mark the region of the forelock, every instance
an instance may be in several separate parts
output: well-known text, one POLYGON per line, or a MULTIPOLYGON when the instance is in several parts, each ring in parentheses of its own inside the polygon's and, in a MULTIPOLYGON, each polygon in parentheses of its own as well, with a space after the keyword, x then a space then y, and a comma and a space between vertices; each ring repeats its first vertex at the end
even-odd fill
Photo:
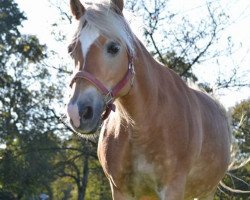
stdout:
POLYGON ((127 22, 123 16, 117 13, 112 9, 110 8, 110 4, 105 2, 104 2, 100 4, 89 4, 86 8, 85 13, 80 19, 79 27, 77 32, 75 36, 75 40, 78 38, 81 33, 82 29, 82 27, 86 25, 86 23, 89 27, 93 27, 98 30, 100 34, 110 39, 112 39, 121 42, 134 57, 135 53, 135 49, 134 44, 135 40, 134 35, 131 30, 127 22))

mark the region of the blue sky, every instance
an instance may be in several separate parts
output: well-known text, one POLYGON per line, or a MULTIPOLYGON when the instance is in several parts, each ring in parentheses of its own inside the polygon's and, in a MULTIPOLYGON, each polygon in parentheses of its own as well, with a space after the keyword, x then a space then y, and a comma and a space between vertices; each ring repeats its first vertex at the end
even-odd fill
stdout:
MULTIPOLYGON (((222 39, 230 35, 235 44, 239 46, 238 50, 229 58, 228 57, 222 58, 222 62, 225 62, 225 67, 221 66, 217 66, 215 62, 208 62, 202 63, 202 66, 197 66, 194 71, 201 81, 207 82, 213 85, 219 72, 226 74, 232 73, 228 67, 233 62, 240 65, 239 71, 242 76, 250 81, 250 6, 250 0, 217 0, 224 8, 229 15, 232 22, 236 21, 223 32, 222 39)), ((67 51, 66 44, 60 44, 55 41, 54 37, 51 33, 52 29, 51 24, 59 21, 58 9, 51 5, 49 0, 41 0, 37 1, 29 0, 16 0, 20 7, 25 13, 28 18, 28 20, 23 23, 22 33, 37 35, 41 42, 49 46, 49 48, 59 52, 65 55, 67 51)), ((188 16, 194 20, 199 19, 201 13, 199 8, 205 5, 204 0, 170 0, 170 6, 175 10, 179 12, 185 12, 188 16)), ((217 97, 219 98, 226 107, 232 106, 239 101, 250 97, 250 88, 245 88, 238 91, 234 90, 223 90, 216 92, 217 97)), ((75 30, 74 24, 69 26, 64 24, 58 27, 64 31, 70 38, 75 30)), ((132 29, 136 32, 140 32, 136 29, 141 21, 137 21, 137 23, 132 24, 132 29)), ((54 0, 52 2, 59 2, 63 2, 59 0, 54 0)), ((65 3, 60 5, 65 6, 65 3)))

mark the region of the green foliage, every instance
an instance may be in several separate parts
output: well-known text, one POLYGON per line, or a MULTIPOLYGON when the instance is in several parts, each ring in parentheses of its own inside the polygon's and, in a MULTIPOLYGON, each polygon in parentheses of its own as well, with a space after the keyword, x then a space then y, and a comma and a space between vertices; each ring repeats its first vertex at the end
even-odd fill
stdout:
POLYGON ((80 139, 76 137, 73 137, 68 140, 64 140, 64 143, 58 155, 55 160, 54 170, 57 171, 58 178, 56 180, 52 185, 54 195, 55 199, 76 199, 80 200, 82 199, 97 200, 101 199, 103 200, 107 199, 111 199, 109 184, 107 179, 104 174, 97 158, 96 151, 96 144, 80 139))
POLYGON ((27 19, 22 12, 18 9, 17 5, 14 1, 10 0, 0 1, 0 60, 0 67, 1 73, 6 64, 13 64, 17 62, 12 63, 13 61, 9 58, 18 59, 15 57, 19 57, 23 59, 26 59, 33 62, 38 62, 46 56, 44 53, 45 47, 44 45, 40 45, 38 40, 36 37, 32 36, 25 35, 21 35, 17 27, 20 26, 23 20, 27 19), (14 53, 14 57, 10 56, 14 53))
POLYGON ((241 152, 244 156, 249 158, 250 154, 250 109, 250 99, 246 100, 245 100, 235 106, 232 110, 232 117, 233 121, 234 133, 235 136, 238 141, 241 152))
POLYGON ((112 199, 111 196, 110 185, 108 180, 106 176, 105 176, 101 167, 98 160, 95 159, 95 160, 90 161, 90 172, 89 176, 88 185, 86 193, 86 200, 108 200, 112 199))
POLYGON ((21 36, 23 37, 16 39, 16 53, 21 53, 21 56, 28 60, 30 62, 36 63, 45 58, 46 58, 46 54, 44 54, 46 47, 45 45, 41 45, 40 46, 39 41, 35 36, 23 35, 21 36))
POLYGON ((192 82, 196 82, 198 80, 196 76, 191 72, 191 64, 188 63, 188 61, 186 61, 184 57, 181 57, 177 55, 173 50, 172 52, 168 52, 164 55, 163 60, 164 60, 164 64, 170 68, 171 69, 172 69, 178 74, 185 80, 187 81, 188 79, 192 81, 192 82))
MULTIPOLYGON (((235 167, 233 166, 234 169, 230 170, 223 180, 226 185, 233 189, 244 191, 250 191, 250 164, 249 160, 250 156, 250 148, 249 150, 250 142, 250 99, 241 102, 235 105, 231 110, 232 116, 232 120, 233 134, 236 140, 238 147, 238 151, 235 156, 235 167), (246 165, 241 166, 243 162, 246 165)), ((221 199, 244 200, 249 198, 249 193, 233 192, 226 189, 221 186, 217 193, 217 199, 221 199)))
POLYGON ((22 199, 27 199, 32 194, 39 194, 43 188, 45 191, 48 183, 52 181, 54 177, 54 175, 52 163, 54 155, 53 151, 48 151, 50 148, 55 146, 55 138, 51 138, 49 134, 38 134, 32 139, 28 139, 25 137, 31 137, 27 134, 20 137, 14 140, 12 145, 8 145, 5 149, 0 151, 1 152, 0 175, 0 181, 2 188, 5 192, 7 191, 17 198, 22 199))
POLYGON ((0 44, 5 44, 7 43, 8 45, 12 44, 13 40, 13 37, 19 37, 20 35, 18 28, 18 26, 20 26, 22 21, 26 19, 26 18, 22 12, 20 12, 19 8, 18 8, 16 3, 11 0, 3 0, 5 1, 0 1, 0 36, 1 34, 0 40, 0 44))

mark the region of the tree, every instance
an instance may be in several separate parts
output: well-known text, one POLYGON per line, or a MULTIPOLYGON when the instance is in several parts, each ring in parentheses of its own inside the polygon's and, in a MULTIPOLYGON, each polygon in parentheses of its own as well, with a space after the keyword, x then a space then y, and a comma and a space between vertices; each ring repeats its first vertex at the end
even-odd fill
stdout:
POLYGON ((220 188, 217 192, 217 196, 221 199, 225 199, 229 198, 233 200, 240 199, 248 199, 250 192, 250 176, 249 178, 250 170, 250 148, 249 150, 250 142, 250 98, 241 102, 235 105, 230 111, 232 115, 232 124, 233 134, 237 143, 234 151, 235 153, 233 162, 230 168, 231 168, 227 175, 223 181, 225 185, 233 189, 226 188, 222 186, 220 188))
POLYGON ((238 143, 240 151, 240 156, 244 159, 249 158, 250 156, 250 148, 249 150, 250 144, 250 99, 246 100, 244 100, 241 102, 237 104, 231 109, 232 115, 232 123, 235 137, 238 141, 238 143))
POLYGON ((26 18, 20 10, 15 2, 11 0, 0 1, 0 84, 0 142, 1 146, 0 153, 0 196, 4 196, 4 199, 27 199, 34 195, 38 194, 43 190, 50 193, 50 183, 54 178, 52 167, 52 162, 56 152, 48 152, 46 149, 57 146, 59 141, 58 137, 54 133, 52 127, 52 120, 50 120, 48 102, 51 97, 54 87, 47 83, 50 75, 47 69, 42 67, 37 63, 46 58, 46 46, 40 44, 38 39, 34 36, 28 35, 23 35, 19 32, 18 28, 26 18))
POLYGON ((85 139, 74 136, 66 140, 64 140, 64 144, 61 148, 60 153, 57 158, 55 162, 55 169, 57 173, 58 178, 53 185, 54 189, 54 193, 57 193, 56 199, 67 199, 66 195, 67 196, 77 200, 91 199, 96 200, 101 199, 103 200, 111 198, 109 190, 106 190, 109 185, 107 179, 103 173, 97 158, 96 151, 96 143, 88 141, 85 139), (59 189, 58 185, 63 182, 65 186, 62 191, 61 184, 59 189))
MULTIPOLYGON (((165 65, 175 71, 185 80, 189 79, 193 82, 199 82, 199 78, 194 73, 194 68, 198 68, 203 63, 210 61, 216 62, 218 65, 220 62, 220 58, 225 55, 230 56, 236 51, 235 46, 231 37, 229 35, 225 42, 228 45, 221 48, 217 45, 221 42, 221 38, 224 33, 226 28, 237 22, 232 22, 222 6, 220 1, 207 1, 203 2, 198 6, 194 8, 180 12, 177 10, 172 9, 170 0, 145 0, 133 1, 127 0, 127 8, 133 12, 138 17, 142 17, 144 26, 143 25, 144 40, 151 51, 153 56, 165 65), (194 17, 190 17, 194 13, 202 13, 201 18, 194 17)), ((243 78, 239 78, 238 72, 239 66, 228 66, 233 68, 230 77, 218 73, 217 83, 216 81, 215 89, 239 87, 247 87, 250 85, 249 81, 243 78)), ((199 83, 201 87, 209 92, 213 92, 208 83, 199 83)))

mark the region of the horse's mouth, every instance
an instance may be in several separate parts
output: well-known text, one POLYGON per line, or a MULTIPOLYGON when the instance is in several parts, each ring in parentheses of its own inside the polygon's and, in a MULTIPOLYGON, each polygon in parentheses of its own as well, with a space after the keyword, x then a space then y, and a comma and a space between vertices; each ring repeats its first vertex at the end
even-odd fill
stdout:
POLYGON ((70 119, 70 122, 71 126, 75 133, 76 132, 77 134, 86 135, 93 135, 98 134, 101 128, 103 120, 101 118, 95 123, 97 124, 90 126, 92 127, 85 127, 79 126, 81 127, 75 127, 72 121, 70 119))

